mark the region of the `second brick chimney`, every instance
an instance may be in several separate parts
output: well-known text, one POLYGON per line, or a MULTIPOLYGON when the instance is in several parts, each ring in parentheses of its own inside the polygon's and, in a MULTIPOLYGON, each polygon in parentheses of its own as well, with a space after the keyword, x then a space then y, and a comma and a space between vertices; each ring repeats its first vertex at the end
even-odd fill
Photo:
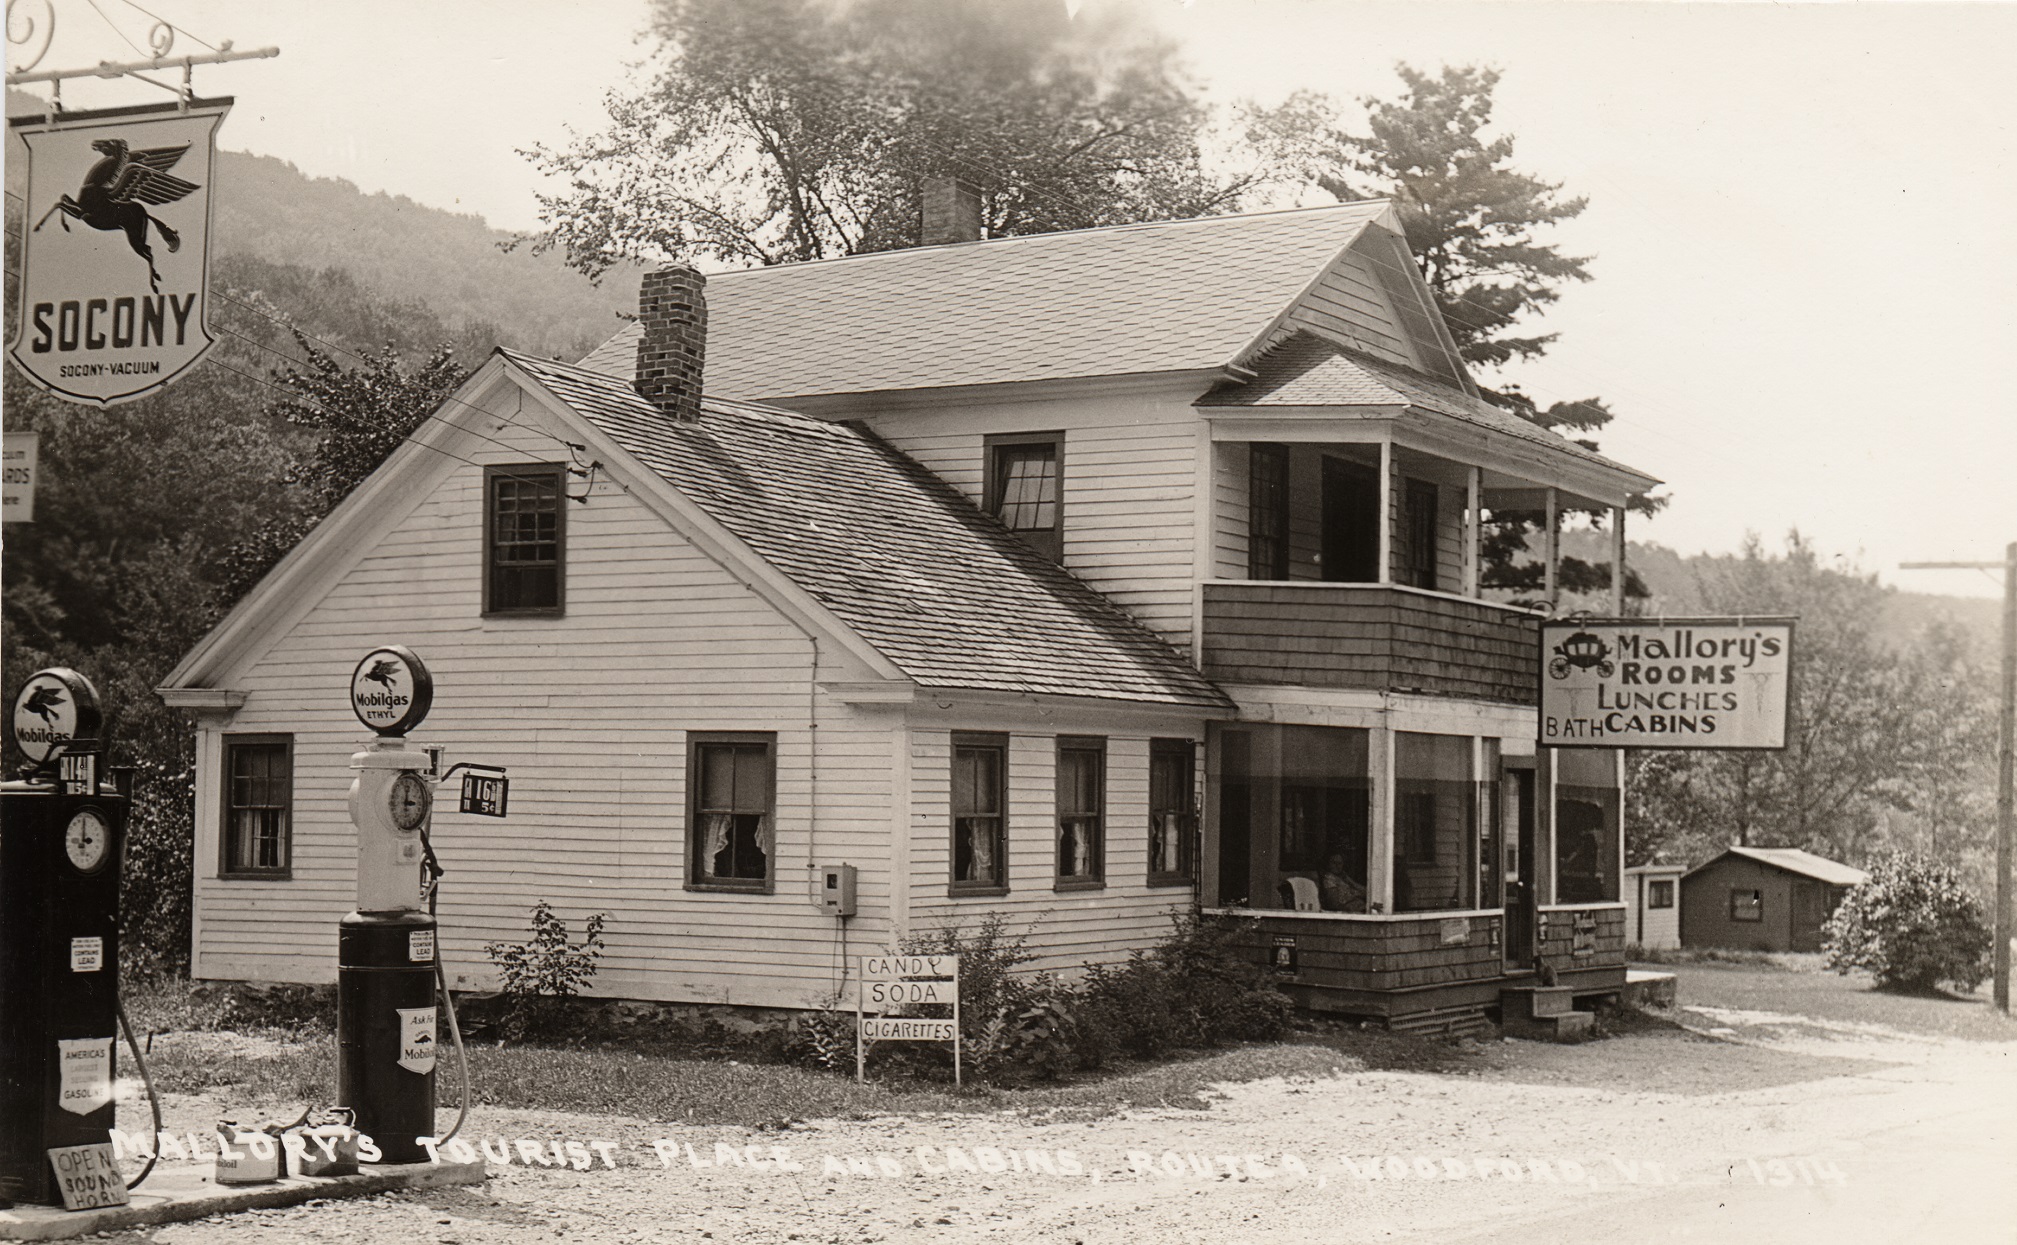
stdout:
POLYGON ((707 326, 704 275, 690 267, 678 264, 644 275, 640 295, 640 316, 643 332, 638 344, 635 383, 636 392, 673 419, 688 421, 699 418, 707 326))
POLYGON ((976 187, 957 179, 935 177, 925 179, 920 186, 922 205, 921 246, 980 241, 983 233, 981 194, 976 187))

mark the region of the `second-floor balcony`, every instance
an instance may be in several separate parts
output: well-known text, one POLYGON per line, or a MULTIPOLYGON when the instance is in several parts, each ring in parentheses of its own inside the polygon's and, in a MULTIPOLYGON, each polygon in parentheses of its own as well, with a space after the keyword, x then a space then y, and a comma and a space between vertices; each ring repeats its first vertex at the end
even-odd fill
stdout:
POLYGON ((1214 581, 1203 584, 1202 665, 1205 675, 1223 683, 1288 685, 1394 691, 1524 704, 1536 701, 1538 614, 1510 606, 1396 585, 1310 581, 1214 581))

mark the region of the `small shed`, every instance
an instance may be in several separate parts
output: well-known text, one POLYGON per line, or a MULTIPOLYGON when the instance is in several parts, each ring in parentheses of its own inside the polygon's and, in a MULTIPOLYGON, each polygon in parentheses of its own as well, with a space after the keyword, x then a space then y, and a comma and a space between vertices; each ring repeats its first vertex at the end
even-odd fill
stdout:
POLYGON ((1776 951, 1818 951, 1821 947, 1822 927, 1851 887, 1865 883, 1869 876, 1861 870, 1799 849, 1734 846, 1686 873, 1681 880, 1680 938, 1683 946, 1776 951))
POLYGON ((1672 949, 1680 946, 1679 885, 1685 866, 1678 864, 1655 863, 1625 868, 1624 873, 1624 897, 1627 907, 1626 942, 1648 949, 1672 949))

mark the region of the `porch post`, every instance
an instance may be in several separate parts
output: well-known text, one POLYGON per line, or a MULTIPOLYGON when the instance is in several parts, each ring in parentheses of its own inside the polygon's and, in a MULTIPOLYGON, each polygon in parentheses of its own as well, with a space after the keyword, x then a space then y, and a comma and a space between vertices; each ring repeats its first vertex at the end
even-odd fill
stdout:
POLYGON ((1611 614, 1615 617, 1622 616, 1625 608, 1626 554, 1626 539, 1625 535, 1626 509, 1621 506, 1611 508, 1612 550, 1611 614))
POLYGON ((1481 596, 1482 491, 1481 486, 1482 471, 1479 467, 1471 466, 1467 474, 1467 518, 1463 559, 1462 595, 1473 598, 1481 596))
POLYGON ((1559 603, 1559 518, 1557 489, 1550 485, 1546 490, 1544 556, 1544 591, 1546 599, 1551 609, 1559 603))
POLYGON ((1393 449, 1391 439, 1380 442, 1380 464, 1381 490, 1380 494, 1381 520, 1379 526, 1378 556, 1379 562, 1377 582, 1383 586, 1393 583, 1392 553, 1393 543, 1394 500, 1393 449))
POLYGON ((1394 801, 1394 741, 1392 729, 1382 723, 1369 732, 1370 809, 1371 825, 1367 867, 1368 912, 1386 913, 1393 911, 1394 801))

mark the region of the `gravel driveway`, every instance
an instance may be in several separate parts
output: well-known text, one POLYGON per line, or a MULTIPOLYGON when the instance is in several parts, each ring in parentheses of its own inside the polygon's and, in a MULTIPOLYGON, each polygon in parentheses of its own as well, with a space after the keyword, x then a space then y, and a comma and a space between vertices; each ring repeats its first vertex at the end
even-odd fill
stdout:
MULTIPOLYGON (((1049 1121, 1017 1114, 808 1122, 771 1132, 497 1109, 474 1110, 463 1137, 489 1150, 489 1185, 330 1203, 125 1233, 113 1239, 170 1242, 636 1242, 672 1239, 732 1242, 1031 1241, 1068 1243, 1586 1240, 2017 1241, 2017 1040, 1969 1040, 1881 1024, 1695 1003, 1684 969, 1682 1027, 1655 1026, 1580 1047, 1497 1042, 1472 1046, 1451 1073, 1369 1071, 1341 1057, 1333 1074, 1223 1086, 1209 1109, 1130 1112, 1091 1122, 1049 1121)), ((220 1104, 193 1097, 171 1103, 171 1128, 214 1118, 220 1104)))

